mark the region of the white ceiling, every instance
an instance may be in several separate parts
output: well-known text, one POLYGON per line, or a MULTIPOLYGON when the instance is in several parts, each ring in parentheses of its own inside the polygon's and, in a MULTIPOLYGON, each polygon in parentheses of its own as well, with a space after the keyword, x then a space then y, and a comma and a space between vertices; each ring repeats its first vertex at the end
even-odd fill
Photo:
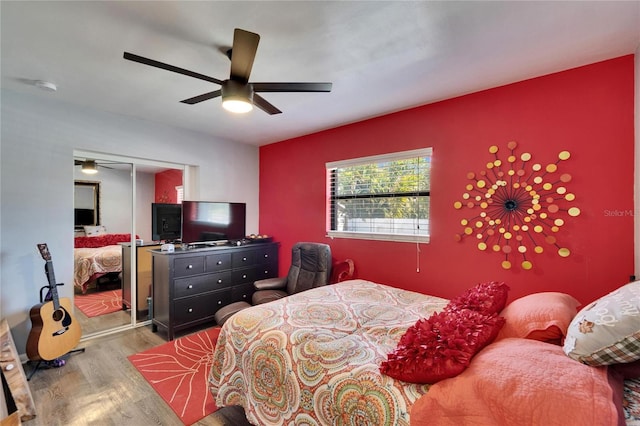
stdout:
POLYGON ((1 27, 1 87, 89 107, 202 132, 218 139, 261 145, 448 98, 635 52, 640 43, 640 1, 497 2, 341 1, 254 2, 232 1, 139 1, 2 1, 0 5, 1 27), (224 80, 229 75, 229 61, 222 51, 230 47, 236 26, 262 35, 250 81, 333 81, 332 93, 266 93, 262 96, 284 112, 271 117, 257 108, 247 115, 234 115, 222 109, 219 98, 193 105, 181 104, 180 100, 218 89, 217 85, 122 59, 126 51, 224 80), (57 84, 57 93, 46 92, 33 86, 33 80, 46 80, 57 84))

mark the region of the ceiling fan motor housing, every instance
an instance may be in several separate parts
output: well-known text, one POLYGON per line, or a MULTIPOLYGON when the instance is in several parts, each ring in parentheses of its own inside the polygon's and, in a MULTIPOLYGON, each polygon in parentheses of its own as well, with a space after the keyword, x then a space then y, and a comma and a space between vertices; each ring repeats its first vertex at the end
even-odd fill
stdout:
POLYGON ((221 95, 223 102, 227 100, 232 100, 248 102, 253 103, 253 89, 249 83, 244 83, 232 80, 224 80, 221 89, 221 95))

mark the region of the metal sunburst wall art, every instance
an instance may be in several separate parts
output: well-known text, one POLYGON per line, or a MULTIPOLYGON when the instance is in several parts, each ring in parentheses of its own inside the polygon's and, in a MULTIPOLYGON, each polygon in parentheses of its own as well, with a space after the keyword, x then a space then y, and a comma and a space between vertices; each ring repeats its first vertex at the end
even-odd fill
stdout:
POLYGON ((495 158, 486 164, 486 169, 476 173, 471 172, 466 175, 469 180, 461 200, 454 203, 456 209, 468 212, 468 216, 460 221, 464 232, 455 235, 456 240, 461 241, 465 238, 473 238, 477 240, 477 247, 480 251, 500 253, 503 257, 501 265, 505 269, 509 270, 518 259, 523 270, 533 269, 533 255, 542 253, 550 247, 561 257, 567 257, 571 255, 570 249, 559 244, 557 236, 568 218, 580 216, 580 208, 571 205, 577 197, 566 188, 572 178, 569 173, 559 174, 559 163, 570 159, 570 153, 566 151, 559 152, 557 162, 544 165, 532 162, 532 156, 529 152, 516 156, 517 141, 507 143, 508 152, 504 160, 500 158, 498 146, 490 146, 489 151, 495 158))

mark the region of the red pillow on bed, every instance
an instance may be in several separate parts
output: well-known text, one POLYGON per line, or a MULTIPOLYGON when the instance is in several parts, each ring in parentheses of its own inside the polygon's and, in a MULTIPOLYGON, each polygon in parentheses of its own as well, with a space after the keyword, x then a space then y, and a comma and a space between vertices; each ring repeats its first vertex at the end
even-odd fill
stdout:
POLYGON ((110 245, 114 245, 123 242, 131 242, 131 234, 107 234, 103 235, 89 237, 75 237, 74 242, 74 248, 96 248, 110 245))
POLYGON ((484 282, 476 285, 450 301, 445 310, 469 309, 474 310, 486 315, 498 313, 505 307, 508 295, 509 288, 505 283, 491 282, 484 282))
POLYGON ((388 357, 387 361, 383 361, 380 367, 382 373, 400 380, 413 383, 434 383, 447 378, 456 376, 466 369, 474 355, 495 338, 504 323, 504 319, 495 314, 487 315, 468 309, 458 309, 434 314, 427 319, 421 319, 411 326, 401 338, 396 349, 388 357))

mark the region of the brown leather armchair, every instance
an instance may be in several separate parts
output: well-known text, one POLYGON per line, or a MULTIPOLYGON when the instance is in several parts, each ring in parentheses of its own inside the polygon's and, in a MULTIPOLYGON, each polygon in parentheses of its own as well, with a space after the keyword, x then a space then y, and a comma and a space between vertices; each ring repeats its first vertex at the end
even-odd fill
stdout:
POLYGON ((252 304, 256 305, 279 299, 298 292, 325 285, 329 283, 332 275, 332 259, 330 246, 326 244, 307 242, 299 242, 292 247, 292 261, 291 266, 286 277, 271 278, 254 282, 255 291, 252 297, 252 304))

